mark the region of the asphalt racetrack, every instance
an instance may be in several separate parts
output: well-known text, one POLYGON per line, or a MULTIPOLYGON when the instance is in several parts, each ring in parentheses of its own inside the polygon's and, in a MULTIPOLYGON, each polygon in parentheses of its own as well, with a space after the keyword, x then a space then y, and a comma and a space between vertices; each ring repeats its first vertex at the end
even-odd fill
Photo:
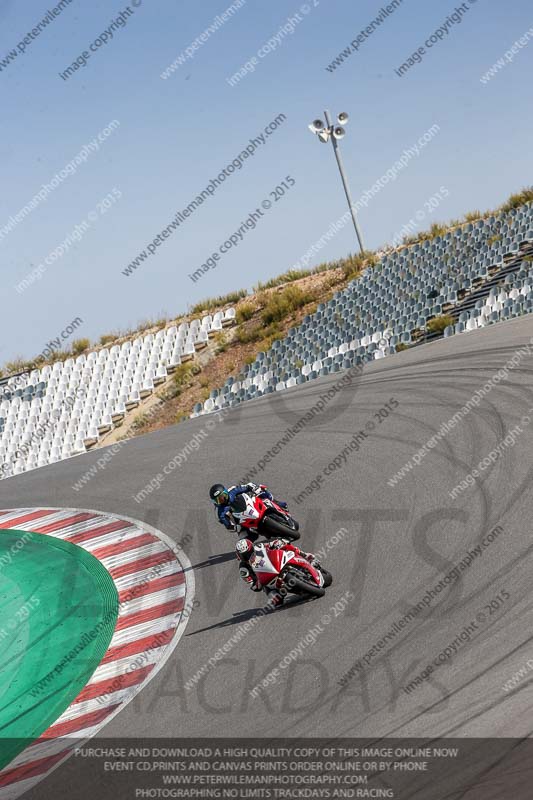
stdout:
POLYGON ((531 632, 533 601, 532 523, 533 429, 533 412, 533 357, 523 350, 533 335, 530 316, 415 348, 372 364, 279 451, 253 479, 268 484, 301 523, 303 549, 327 551, 324 561, 335 581, 322 600, 294 603, 255 621, 233 644, 230 639, 263 603, 263 595, 252 594, 239 579, 233 552, 234 536, 217 524, 206 493, 213 481, 238 482, 296 421, 343 375, 339 373, 245 405, 214 425, 197 450, 139 504, 133 498, 213 417, 203 417, 129 442, 78 492, 71 487, 103 455, 101 450, 0 482, 0 507, 54 506, 87 508, 128 515, 155 525, 178 543, 189 533, 193 540, 183 546, 195 570, 197 604, 175 654, 144 691, 105 728, 104 736, 192 737, 197 736, 286 737, 315 736, 399 737, 454 736, 522 737, 531 734, 531 701, 525 689, 533 675, 531 632), (518 352, 522 353, 502 381, 491 383, 483 398, 394 486, 387 481, 518 352), (449 494, 489 453, 499 447, 497 455, 473 485, 449 494), (352 440, 359 442, 337 470, 327 466, 352 440), (225 653, 188 689, 184 686, 226 644, 225 653), (323 478, 300 504, 293 500, 321 474, 323 478), (250 692, 275 669, 266 689, 250 692), (523 675, 512 690, 506 685, 521 668, 523 675), (407 614, 417 603, 424 607, 414 617, 407 614), (434 589, 448 575, 446 586, 434 589))

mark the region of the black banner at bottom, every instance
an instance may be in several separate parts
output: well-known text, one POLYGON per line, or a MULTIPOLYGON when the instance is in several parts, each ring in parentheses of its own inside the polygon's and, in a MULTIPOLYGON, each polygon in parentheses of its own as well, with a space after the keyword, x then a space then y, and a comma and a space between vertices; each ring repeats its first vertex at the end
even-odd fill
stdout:
POLYGON ((100 739, 83 742, 70 739, 41 741, 28 748, 0 773, 0 799, 23 797, 29 800, 67 797, 71 800, 156 800, 166 798, 262 798, 295 800, 299 798, 390 798, 403 800, 529 800, 533 795, 533 739, 321 739, 317 738, 295 739, 137 739, 100 739))

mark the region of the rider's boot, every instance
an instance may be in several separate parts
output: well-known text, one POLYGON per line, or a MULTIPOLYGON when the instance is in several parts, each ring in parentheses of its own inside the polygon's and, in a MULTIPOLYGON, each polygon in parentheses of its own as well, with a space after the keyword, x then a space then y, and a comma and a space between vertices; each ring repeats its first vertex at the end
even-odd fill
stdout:
POLYGON ((270 589, 265 587, 265 591, 267 595, 267 605, 272 606, 272 608, 279 608, 283 603, 286 596, 276 589, 270 589))

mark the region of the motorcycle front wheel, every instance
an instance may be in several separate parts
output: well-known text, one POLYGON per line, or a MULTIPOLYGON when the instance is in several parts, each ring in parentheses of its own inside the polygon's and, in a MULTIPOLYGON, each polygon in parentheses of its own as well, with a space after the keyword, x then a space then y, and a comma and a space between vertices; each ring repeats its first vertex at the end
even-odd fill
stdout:
POLYGON ((322 567, 319 568, 324 578, 324 587, 326 588, 330 586, 332 584, 333 580, 331 573, 329 571, 322 567))
POLYGON ((284 583, 289 590, 298 594, 305 594, 316 597, 323 597, 325 593, 325 587, 318 587, 310 575, 308 578, 302 569, 297 570, 293 568, 286 571, 284 575, 284 583))

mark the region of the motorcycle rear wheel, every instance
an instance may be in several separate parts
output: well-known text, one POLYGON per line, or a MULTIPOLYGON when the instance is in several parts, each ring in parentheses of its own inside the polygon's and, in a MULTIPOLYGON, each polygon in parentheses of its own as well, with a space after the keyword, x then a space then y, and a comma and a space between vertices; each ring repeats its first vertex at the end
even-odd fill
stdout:
POLYGON ((325 587, 318 587, 311 579, 307 580, 303 577, 303 571, 290 569, 285 572, 284 578, 284 582, 288 589, 298 594, 305 594, 316 597, 323 597, 325 593, 325 587))
POLYGON ((282 523, 280 519, 271 514, 267 514, 264 518, 261 524, 261 532, 267 539, 280 538, 288 539, 291 541, 297 541, 300 537, 300 533, 296 530, 288 525, 282 523))

